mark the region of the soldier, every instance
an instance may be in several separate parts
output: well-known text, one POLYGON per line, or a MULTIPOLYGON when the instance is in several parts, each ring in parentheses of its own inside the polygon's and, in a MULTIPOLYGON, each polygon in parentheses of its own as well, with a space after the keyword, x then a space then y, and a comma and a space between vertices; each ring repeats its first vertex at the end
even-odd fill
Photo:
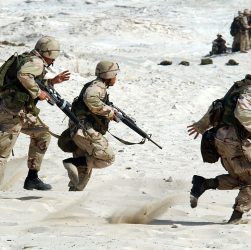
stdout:
MULTIPOLYGON (((250 13, 248 17, 247 16, 248 21, 248 25, 251 26, 251 10, 250 13)), ((251 29, 248 30, 249 36, 249 44, 251 47, 251 29)))
POLYGON ((242 15, 242 12, 240 11, 238 11, 238 16, 234 18, 234 19, 231 25, 230 29, 230 33, 233 37, 232 50, 232 52, 235 52, 240 51, 240 36, 242 28, 242 25, 240 20, 242 15))
POLYGON ((106 61, 102 61, 97 64, 95 74, 97 77, 96 79, 84 85, 84 86, 78 97, 74 99, 72 106, 72 111, 80 120, 86 129, 85 130, 77 128, 70 120, 69 125, 72 139, 76 145, 73 154, 73 158, 64 159, 63 164, 67 171, 70 179, 69 185, 69 191, 82 191, 88 183, 93 168, 103 168, 111 165, 114 161, 115 156, 107 140, 103 135, 107 132, 109 121, 114 120, 116 121, 116 111, 111 107, 107 105, 109 101, 108 98, 107 89, 115 84, 117 74, 119 71, 119 67, 117 63, 106 61))
POLYGON ((251 26, 248 25, 248 19, 247 19, 250 14, 248 13, 250 13, 248 9, 245 9, 242 15, 241 16, 240 20, 242 27, 240 34, 240 52, 243 53, 247 53, 247 49, 248 50, 250 49, 249 38, 249 30, 251 27, 251 26))
POLYGON ((226 49, 227 49, 226 45, 226 41, 223 39, 221 34, 217 34, 217 39, 216 39, 213 41, 212 50, 210 53, 211 55, 215 54, 219 54, 226 53, 226 49))
MULTIPOLYGON (((51 185, 45 183, 37 177, 40 169, 41 163, 50 141, 49 128, 41 123, 37 118, 39 110, 35 105, 38 100, 48 100, 50 96, 45 92, 40 90, 36 81, 43 81, 46 73, 46 68, 50 66, 58 56, 60 52, 60 45, 53 37, 45 36, 36 41, 35 49, 30 52, 26 52, 20 55, 15 55, 9 58, 2 66, 0 70, 0 80, 1 84, 0 91, 0 176, 0 183, 2 183, 6 163, 9 156, 20 133, 20 132, 30 136, 30 143, 28 155, 28 165, 29 171, 24 183, 24 189, 31 190, 35 189, 40 190, 47 190, 51 189, 51 185)), ((52 79, 47 80, 47 84, 53 84, 60 83, 69 79, 70 75, 69 71, 64 71, 52 79)))
MULTIPOLYGON (((236 82, 223 99, 218 100, 211 105, 207 113, 198 121, 188 127, 189 135, 195 134, 195 140, 199 134, 203 134, 203 138, 206 138, 206 143, 211 143, 208 152, 211 158, 211 152, 216 159, 221 158, 221 162, 228 174, 219 175, 215 178, 207 179, 201 176, 194 175, 192 181, 193 185, 190 194, 190 200, 192 208, 196 207, 200 196, 208 189, 230 190, 235 189, 240 190, 233 207, 233 212, 228 223, 238 223, 241 219, 244 212, 248 212, 251 208, 251 144, 248 139, 251 135, 251 75, 246 75, 244 80, 236 82), (211 126, 213 129, 208 130, 211 126)), ((215 160, 210 162, 217 162, 215 160)))

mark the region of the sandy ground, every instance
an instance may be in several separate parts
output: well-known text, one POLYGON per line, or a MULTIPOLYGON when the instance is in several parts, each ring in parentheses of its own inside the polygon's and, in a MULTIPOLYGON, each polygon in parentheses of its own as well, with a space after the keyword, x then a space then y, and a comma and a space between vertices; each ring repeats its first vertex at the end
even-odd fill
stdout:
MULTIPOLYGON (((202 196, 196 209, 191 209, 189 205, 189 192, 191 188, 191 177, 196 174, 212 177, 225 172, 219 163, 211 165, 203 163, 199 152, 200 140, 194 140, 187 135, 186 126, 199 119, 213 100, 223 96, 226 90, 237 80, 243 79, 250 70, 250 54, 241 54, 237 53, 213 58, 214 65, 200 66, 200 59, 210 51, 212 41, 220 31, 230 47, 232 42, 229 29, 232 20, 238 10, 251 7, 249 1, 242 0, 217 1, 173 0, 145 1, 131 0, 125 1, 103 0, 43 0, 0 0, 0 41, 6 41, 16 44, 24 43, 24 46, 0 45, 0 62, 5 60, 15 52, 21 53, 32 48, 41 35, 53 35, 61 42, 62 52, 54 67, 54 71, 59 72, 68 69, 72 72, 71 80, 56 87, 57 91, 70 102, 80 91, 84 83, 94 78, 94 70, 97 62, 104 59, 113 60, 119 63, 121 70, 117 84, 110 91, 110 98, 115 104, 137 120, 137 124, 162 146, 162 151, 148 141, 145 145, 125 146, 107 134, 116 154, 116 161, 111 167, 95 171, 85 191, 76 193, 67 191, 68 178, 61 161, 70 155, 60 151, 53 139, 43 162, 40 178, 54 186, 51 192, 27 191, 22 188, 27 171, 26 162, 29 140, 25 135, 20 135, 14 149, 15 156, 11 156, 6 169, 5 182, 1 187, 0 200, 0 250, 18 249, 89 249, 149 250, 156 249, 211 249, 246 250, 250 249, 250 214, 245 214, 248 224, 236 225, 227 225, 226 221, 232 213, 232 206, 238 191, 208 191, 202 196), (239 62, 239 66, 225 66, 228 59, 234 59, 239 62), (166 67, 158 65, 163 60, 170 60, 174 63, 166 67), (190 62, 189 68, 178 64, 182 59, 190 62)), ((66 128, 68 120, 59 109, 43 102, 38 105, 41 109, 40 117, 54 132, 59 133, 66 128)), ((110 130, 121 137, 134 142, 141 138, 122 124, 112 123, 110 130)))

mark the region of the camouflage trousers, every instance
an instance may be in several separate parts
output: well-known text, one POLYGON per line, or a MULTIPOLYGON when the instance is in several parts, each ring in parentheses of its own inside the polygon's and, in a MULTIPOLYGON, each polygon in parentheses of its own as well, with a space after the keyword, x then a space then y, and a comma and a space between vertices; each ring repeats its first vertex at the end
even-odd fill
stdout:
POLYGON ((234 128, 230 126, 231 127, 226 127, 220 128, 217 132, 215 140, 215 144, 218 152, 221 156, 222 164, 228 173, 229 174, 220 175, 216 177, 219 182, 218 190, 227 190, 238 189, 240 190, 236 198, 233 208, 243 213, 249 211, 251 208, 251 143, 248 141, 241 141, 238 139, 234 128))
POLYGON ((240 51, 246 51, 250 49, 249 38, 248 31, 243 31, 245 32, 241 32, 240 35, 240 51))
POLYGON ((114 154, 109 144, 107 139, 100 133, 94 130, 94 129, 90 127, 84 131, 79 128, 72 138, 74 142, 77 146, 77 149, 73 153, 73 157, 81 160, 77 167, 71 164, 64 163, 65 168, 67 169, 70 180, 68 185, 72 191, 82 191, 86 186, 90 178, 93 168, 102 168, 107 167, 113 163, 115 158, 114 154), (83 158, 83 163, 81 162, 83 158))
POLYGON ((39 121, 35 119, 31 120, 27 114, 23 114, 21 118, 19 115, 14 115, 6 111, 7 110, 0 109, 0 184, 3 179, 5 167, 7 160, 11 152, 20 133, 23 133, 30 136, 30 142, 28 156, 28 169, 40 170, 41 163, 48 146, 51 138, 48 127, 44 127, 39 121))
POLYGON ((78 129, 74 136, 73 135, 73 140, 77 146, 78 148, 73 154, 74 157, 85 157, 87 162, 87 167, 91 169, 94 168, 102 168, 110 166, 114 161, 115 157, 115 156, 109 144, 107 139, 100 133, 96 131, 92 128, 90 128, 85 131, 78 129))

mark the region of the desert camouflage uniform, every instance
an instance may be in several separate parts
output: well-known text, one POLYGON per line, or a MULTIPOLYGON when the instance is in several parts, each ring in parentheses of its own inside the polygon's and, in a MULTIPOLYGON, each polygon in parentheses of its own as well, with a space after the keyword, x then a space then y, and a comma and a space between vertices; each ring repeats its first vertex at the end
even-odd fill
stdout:
MULTIPOLYGON (((87 117, 80 115, 77 116, 82 122, 87 130, 77 129, 75 125, 70 120, 70 126, 73 140, 78 147, 73 154, 73 158, 85 157, 87 166, 87 173, 85 172, 81 178, 79 172, 79 181, 76 187, 78 191, 79 190, 83 190, 87 183, 90 177, 93 168, 102 168, 110 166, 114 162, 115 156, 112 149, 109 144, 107 139, 99 132, 94 129, 92 124, 88 121, 87 117), (86 176, 88 176, 88 180, 86 180, 86 176)), ((114 111, 110 106, 106 105, 105 100, 107 93, 107 86, 101 79, 97 78, 97 79, 91 82, 89 87, 86 90, 83 96, 83 101, 88 108, 93 114, 98 115, 105 118, 110 119, 114 116, 114 111)), ((73 186, 72 180, 69 184, 70 187, 73 186)), ((83 164, 82 169, 86 169, 86 168, 83 164)), ((82 168, 79 166, 78 170, 82 168)))
MULTIPOLYGON (((222 190, 240 189, 234 205, 234 209, 242 213, 251 210, 251 144, 250 140, 240 140, 236 133, 234 126, 225 126, 218 128, 215 139, 215 145, 221 157, 221 162, 228 174, 220 175, 216 177, 219 183, 217 189, 222 190)), ((248 131, 251 132, 251 87, 249 87, 244 94, 240 95, 234 112, 235 116, 248 131)), ((195 123, 195 127, 203 134, 211 125, 209 119, 209 115, 210 107, 207 113, 204 115, 202 119, 195 123)), ((250 84, 251 86, 251 79, 250 84)))
MULTIPOLYGON (((40 170, 41 163, 50 141, 50 136, 48 128, 41 124, 37 119, 36 115, 33 114, 34 108, 30 114, 31 108, 26 105, 22 106, 21 108, 16 106, 13 102, 9 100, 9 96, 16 91, 12 89, 8 89, 0 92, 0 172, 0 184, 3 178, 5 165, 20 132, 29 135, 31 139, 28 154, 28 169, 40 170)), ((17 74, 19 82, 24 88, 25 92, 28 93, 33 100, 37 98, 40 93, 40 89, 34 80, 43 79, 45 74, 45 68, 43 60, 37 56, 35 51, 33 51, 23 65, 21 64, 17 74)))
POLYGON ((240 32, 240 51, 246 51, 250 49, 249 36, 249 28, 247 16, 243 15, 241 15, 240 18, 241 23, 244 29, 244 30, 240 32))

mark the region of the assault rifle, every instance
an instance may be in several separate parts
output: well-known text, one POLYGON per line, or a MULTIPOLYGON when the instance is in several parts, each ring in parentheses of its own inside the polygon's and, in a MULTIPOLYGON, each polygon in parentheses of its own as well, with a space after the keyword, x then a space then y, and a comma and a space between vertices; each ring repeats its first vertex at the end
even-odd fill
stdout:
MULTIPOLYGON (((40 89, 44 91, 50 96, 50 100, 47 100, 48 103, 52 105, 56 104, 77 126, 83 129, 85 129, 79 120, 71 110, 71 104, 62 98, 58 92, 56 91, 52 85, 45 85, 42 81, 38 81, 35 83, 37 83, 40 89)), ((151 135, 149 135, 139 128, 136 124, 134 120, 127 115, 120 109, 114 105, 113 104, 112 102, 109 102, 109 106, 113 107, 117 112, 116 113, 116 117, 126 125, 137 133, 145 139, 140 143, 143 144, 145 141, 146 138, 154 144, 161 149, 163 148, 151 139, 151 135)), ((130 143, 133 144, 135 143, 130 143)))
POLYGON ((108 105, 112 107, 116 110, 116 119, 117 117, 119 122, 120 121, 122 122, 137 133, 145 139, 139 144, 143 144, 145 141, 146 138, 154 144, 161 149, 163 148, 151 139, 151 135, 150 135, 146 133, 136 125, 136 121, 130 117, 124 112, 119 108, 115 106, 112 102, 109 102, 108 105))
POLYGON ((85 129, 79 120, 71 110, 71 104, 62 98, 61 97, 59 93, 54 89, 53 85, 46 85, 42 82, 44 81, 36 81, 36 82, 41 90, 45 91, 50 97, 50 100, 47 100, 48 103, 52 105, 56 104, 69 118, 71 120, 79 127, 85 129))

